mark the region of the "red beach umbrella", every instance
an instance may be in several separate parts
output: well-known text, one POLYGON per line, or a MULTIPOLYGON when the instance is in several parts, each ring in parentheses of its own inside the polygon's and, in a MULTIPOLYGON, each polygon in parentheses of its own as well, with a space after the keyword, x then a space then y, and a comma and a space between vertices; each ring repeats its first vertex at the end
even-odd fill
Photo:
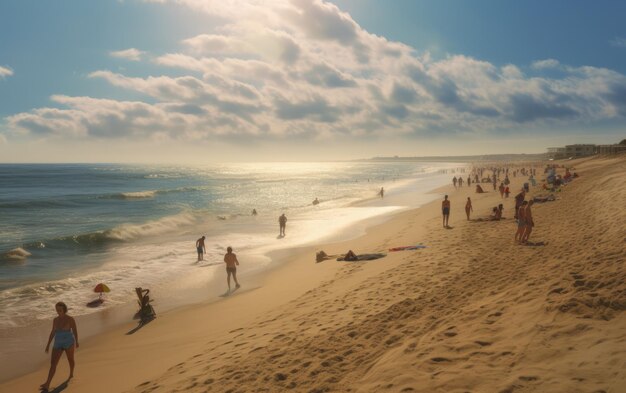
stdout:
POLYGON ((102 294, 104 292, 110 292, 110 288, 105 284, 104 283, 100 283, 96 285, 94 289, 94 292, 102 294))

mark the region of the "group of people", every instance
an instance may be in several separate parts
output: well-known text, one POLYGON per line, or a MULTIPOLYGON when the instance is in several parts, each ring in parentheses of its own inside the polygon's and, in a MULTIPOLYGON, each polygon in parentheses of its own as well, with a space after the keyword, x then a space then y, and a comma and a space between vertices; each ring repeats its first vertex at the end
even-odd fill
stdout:
MULTIPOLYGON (((491 183, 494 189, 499 191, 502 198, 508 198, 511 192, 509 174, 516 178, 518 175, 525 176, 529 176, 529 183, 535 184, 536 169, 523 167, 514 169, 506 167, 484 167, 482 168, 473 168, 466 181, 460 176, 453 177, 452 182, 455 188, 461 188, 464 182, 469 186, 474 182, 475 183, 476 193, 484 193, 485 191, 480 183, 491 183)), ((533 229, 534 223, 532 211, 533 201, 526 201, 525 196, 529 189, 529 184, 525 183, 523 189, 515 197, 515 217, 517 225, 517 230, 515 236, 515 242, 518 244, 527 244, 533 229)), ((451 204, 447 194, 442 202, 443 228, 449 228, 449 219, 451 208, 451 204)), ((496 221, 503 218, 503 203, 493 207, 489 218, 480 220, 496 221)), ((465 209, 467 220, 470 220, 470 216, 473 211, 472 200, 468 197, 465 205, 465 209)), ((570 178, 576 177, 569 173, 570 178)))

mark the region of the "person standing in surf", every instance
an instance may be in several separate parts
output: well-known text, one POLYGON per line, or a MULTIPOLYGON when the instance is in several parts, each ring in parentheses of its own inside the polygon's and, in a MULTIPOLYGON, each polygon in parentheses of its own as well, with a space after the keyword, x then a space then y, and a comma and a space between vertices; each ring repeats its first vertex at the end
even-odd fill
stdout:
POLYGON ((287 218, 284 213, 279 217, 279 229, 280 231, 279 236, 285 237, 285 233, 287 218))
POLYGON ((66 304, 62 302, 58 302, 55 306, 56 311, 58 315, 53 321, 53 326, 45 350, 47 354, 51 343, 54 337, 54 342, 52 351, 50 368, 47 380, 40 387, 42 391, 48 391, 51 382, 54 376, 59 361, 64 351, 67 357, 70 368, 70 374, 68 379, 73 378, 74 366, 75 366, 74 357, 75 348, 79 348, 77 329, 75 321, 71 316, 67 315, 67 308, 66 304))
POLYGON ((196 241, 196 245, 198 256, 198 262, 203 261, 203 254, 206 253, 205 242, 204 244, 205 239, 205 236, 203 236, 196 241))
POLYGON ((237 257, 232 251, 232 247, 227 247, 227 252, 224 256, 224 261, 226 264, 228 290, 230 293, 231 287, 230 281, 232 276, 236 285, 235 289, 241 288, 238 282, 236 274, 237 268, 239 264, 237 257))

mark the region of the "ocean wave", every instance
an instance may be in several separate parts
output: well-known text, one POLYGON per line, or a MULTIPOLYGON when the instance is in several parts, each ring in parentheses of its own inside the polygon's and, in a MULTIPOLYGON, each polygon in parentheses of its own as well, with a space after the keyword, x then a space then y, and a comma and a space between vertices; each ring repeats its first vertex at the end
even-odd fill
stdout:
POLYGON ((28 257, 32 255, 31 253, 20 247, 18 247, 11 250, 0 255, 0 261, 11 262, 20 262, 25 261, 28 257))
POLYGON ((173 193, 178 193, 193 192, 202 191, 206 189, 206 187, 182 187, 178 188, 161 190, 145 190, 141 191, 125 192, 110 194, 101 195, 99 198, 104 199, 122 199, 126 200, 141 199, 146 199, 153 198, 158 195, 168 194, 173 193))
POLYGON ((40 254, 44 253, 43 249, 52 251, 67 249, 86 249, 91 250, 117 242, 127 242, 167 233, 194 224, 197 219, 192 213, 186 212, 138 224, 123 224, 110 229, 105 230, 41 240, 24 244, 7 252, 0 254, 0 261, 23 261, 32 254, 26 250, 40 249, 35 254, 40 254))
POLYGON ((175 215, 162 218, 157 220, 151 221, 141 224, 124 224, 109 230, 103 232, 103 235, 108 239, 125 241, 134 240, 140 238, 162 234, 183 227, 190 226, 197 220, 195 216, 190 213, 186 212, 175 215))
POLYGON ((156 195, 158 191, 154 190, 149 190, 147 191, 129 192, 117 194, 120 198, 125 199, 137 199, 152 198, 156 195))

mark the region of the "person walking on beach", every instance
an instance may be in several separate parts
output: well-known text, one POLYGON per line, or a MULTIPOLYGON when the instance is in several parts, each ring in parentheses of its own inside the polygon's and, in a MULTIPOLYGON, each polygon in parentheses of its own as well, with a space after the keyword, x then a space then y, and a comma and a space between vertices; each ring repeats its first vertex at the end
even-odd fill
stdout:
POLYGON ((279 229, 280 231, 279 236, 285 236, 285 233, 287 218, 284 213, 279 217, 279 229))
POLYGON ((196 241, 196 245, 198 256, 198 262, 201 261, 203 261, 203 254, 206 253, 205 242, 204 244, 205 238, 205 236, 203 236, 196 241))
POLYGON ((442 202, 443 225, 444 228, 448 228, 448 223, 450 211, 450 207, 451 205, 449 200, 448 199, 448 195, 445 195, 444 199, 442 202))
POLYGON ((237 257, 232 251, 232 247, 227 247, 227 252, 224 256, 224 261, 226 264, 228 290, 230 293, 231 287, 230 281, 232 276, 236 285, 235 289, 241 288, 238 282, 236 274, 237 267, 239 264, 237 257))
POLYGON ((463 184, 463 179, 464 178, 460 177, 458 179, 458 184, 459 188, 461 188, 463 184))
POLYGON ((504 199, 504 192, 505 188, 504 183, 501 182, 499 187, 499 191, 502 199, 503 197, 504 199))
POLYGON ((457 186, 457 179, 455 175, 453 178, 453 184, 456 189, 457 186))
POLYGON ((465 208, 466 213, 468 222, 470 219, 470 211, 473 212, 472 202, 471 201, 470 197, 468 197, 467 200, 465 208))
POLYGON ((384 196, 384 189, 382 186, 379 192, 379 196, 380 194, 381 200, 384 196))
POLYGON ((535 201, 531 200, 529 200, 527 205, 525 209, 525 218, 526 224, 524 232, 522 236, 521 242, 522 244, 526 244, 531 233, 533 229, 534 225, 531 208, 535 201))
POLYGON ((75 366, 74 357, 75 348, 79 348, 77 328, 75 321, 71 316, 67 315, 67 308, 66 304, 62 302, 58 302, 55 306, 56 311, 58 315, 53 321, 52 329, 45 350, 47 354, 51 343, 54 337, 54 341, 51 358, 51 363, 47 380, 40 387, 42 391, 48 391, 51 382, 54 376, 59 361, 64 351, 65 352, 69 363, 70 369, 69 379, 73 378, 74 366, 75 366))

